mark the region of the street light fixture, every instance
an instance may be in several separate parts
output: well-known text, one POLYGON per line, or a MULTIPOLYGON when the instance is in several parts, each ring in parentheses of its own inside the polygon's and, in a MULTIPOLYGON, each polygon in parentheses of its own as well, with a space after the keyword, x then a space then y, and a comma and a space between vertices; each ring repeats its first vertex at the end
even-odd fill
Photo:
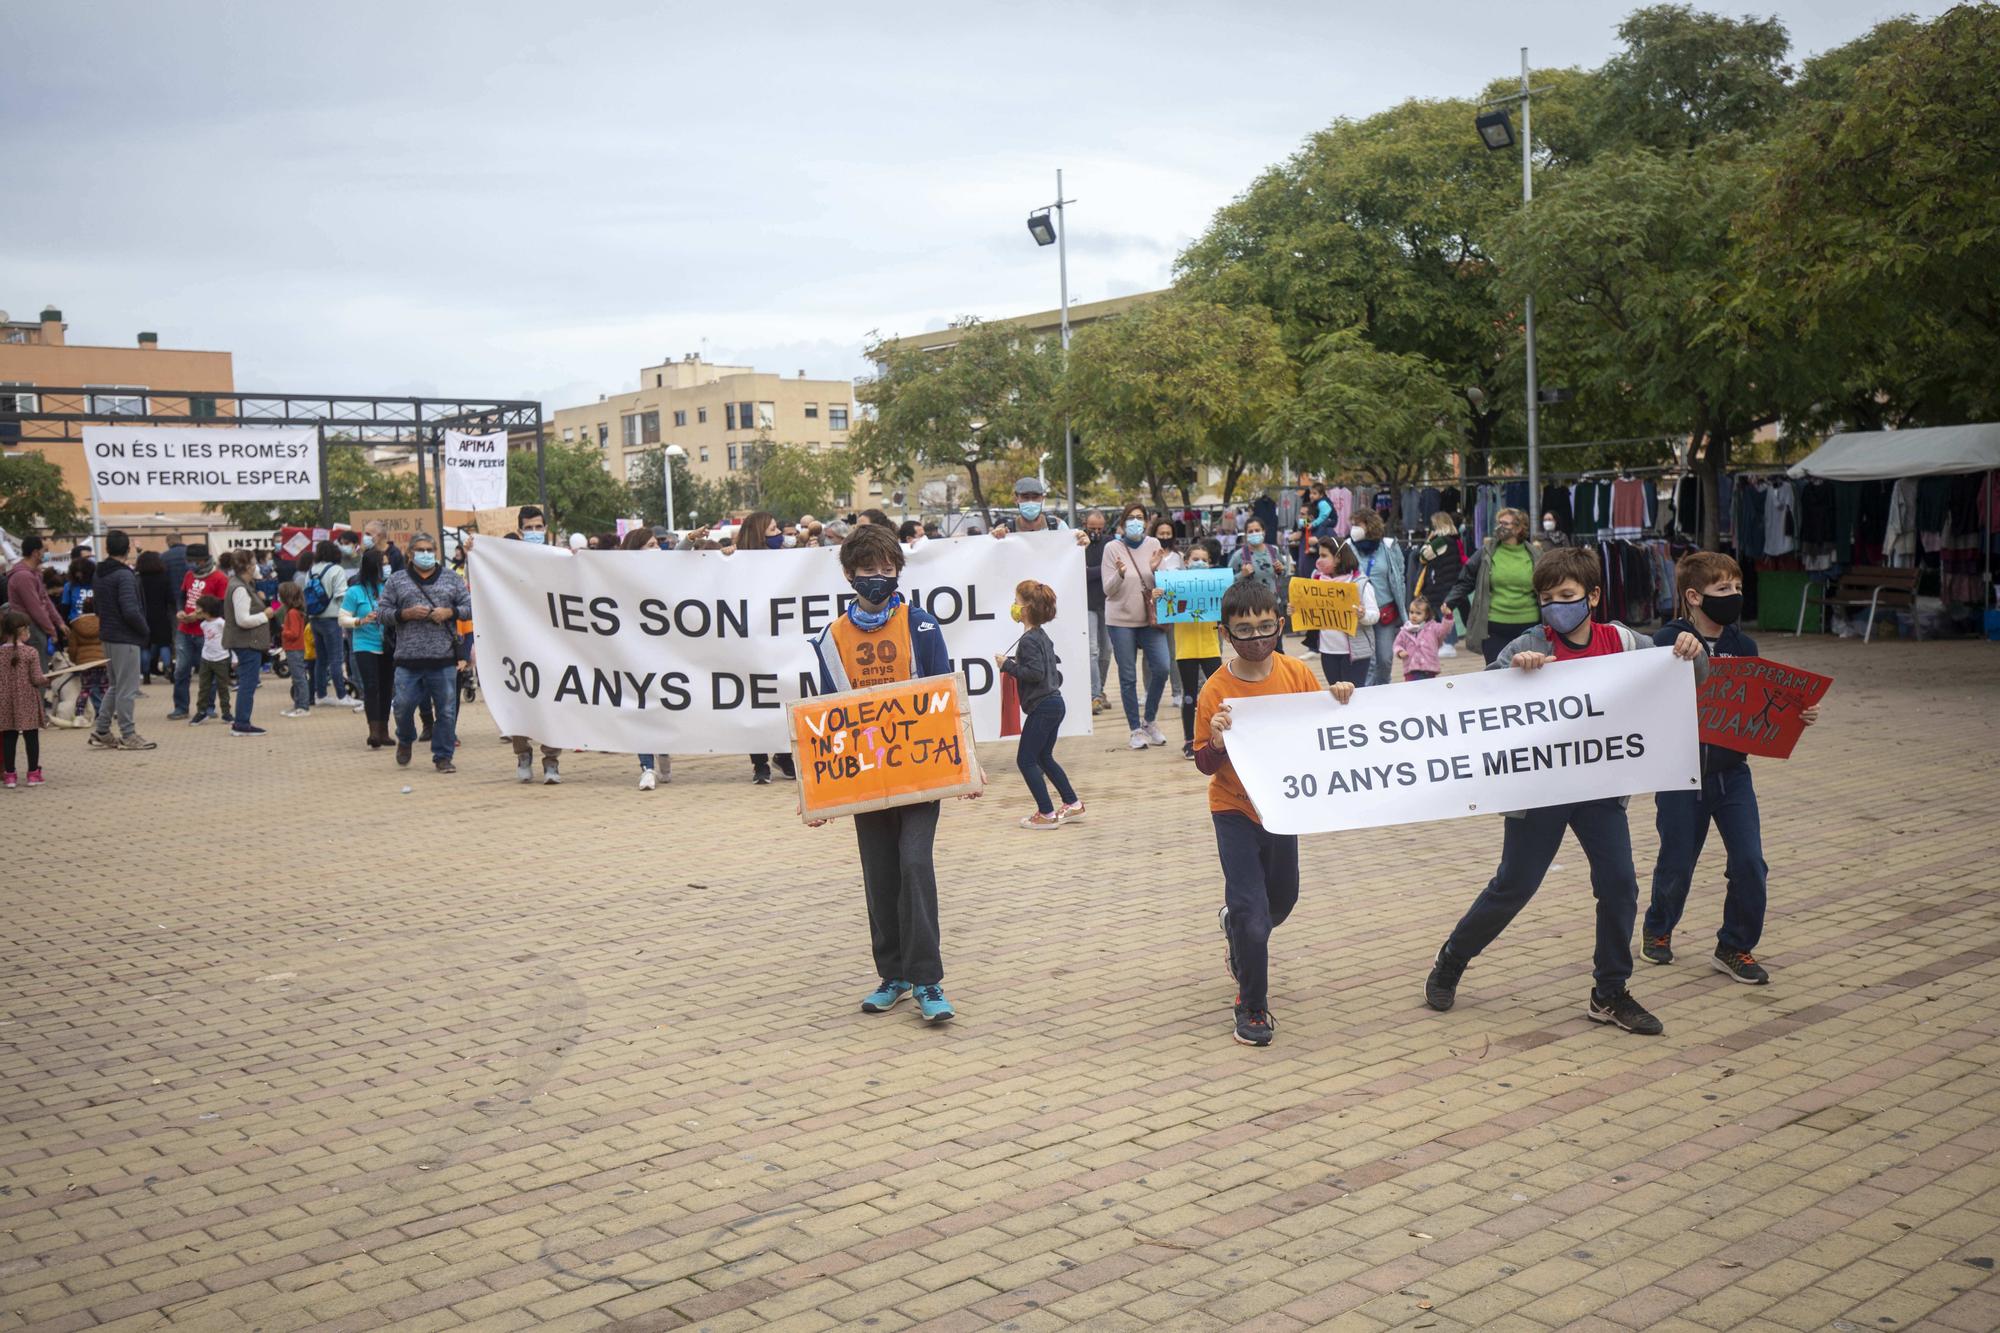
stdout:
MULTIPOLYGON (((1523 124, 1518 138, 1522 157, 1522 194, 1524 214, 1532 201, 1530 86, 1528 48, 1522 47, 1519 92, 1488 104, 1475 119, 1475 125, 1487 149, 1497 151, 1512 147, 1517 142, 1504 103, 1519 102, 1523 124)), ((1534 311, 1534 295, 1528 292, 1524 303, 1528 488, 1531 504, 1540 505, 1538 420, 1541 401, 1537 380, 1534 311)))
POLYGON ((663 468, 667 525, 670 530, 678 532, 675 517, 672 462, 676 459, 685 459, 687 455, 685 449, 677 445, 668 445, 664 451, 663 468))
MULTIPOLYGON (((1057 197, 1053 204, 1036 210, 1028 217, 1028 229, 1039 247, 1057 244, 1059 258, 1060 306, 1060 338, 1065 357, 1070 345, 1069 307, 1066 259, 1066 204, 1074 201, 1063 197, 1062 170, 1056 171, 1057 197)), ((1069 417, 1065 414, 1063 425, 1068 520, 1072 529, 1077 526, 1073 441, 1069 417)))

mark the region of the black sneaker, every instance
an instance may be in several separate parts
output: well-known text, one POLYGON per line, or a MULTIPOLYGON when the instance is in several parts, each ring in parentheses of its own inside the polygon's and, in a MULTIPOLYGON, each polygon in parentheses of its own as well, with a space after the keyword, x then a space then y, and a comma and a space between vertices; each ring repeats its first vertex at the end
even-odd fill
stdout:
POLYGON ((1227 969, 1233 981, 1240 987, 1240 981, 1233 951, 1233 944, 1230 940, 1228 932, 1228 910, 1226 904, 1218 909, 1218 922, 1225 941, 1225 957, 1227 969))
POLYGON ((774 756, 774 763, 778 774, 789 781, 796 780, 796 770, 792 758, 788 755, 774 756))
POLYGON ((1587 1017, 1596 1022, 1613 1024, 1627 1031, 1640 1035, 1655 1036, 1664 1034, 1663 1024, 1643 1007, 1624 989, 1608 999, 1602 998, 1593 990, 1587 1009, 1587 1017))
POLYGON ((1657 936, 1642 936, 1641 954, 1650 963, 1661 965, 1672 963, 1673 957, 1669 935, 1662 934, 1657 936))
POLYGON ((770 768, 766 766, 757 766, 753 772, 753 785, 769 785, 772 781, 772 774, 770 768))
POLYGON ((1425 996, 1427 1005, 1438 1012, 1448 1011, 1454 1006, 1456 989, 1463 975, 1467 963, 1448 953, 1448 947, 1441 947, 1425 982, 1425 996))
POLYGON ((1768 985, 1770 980, 1768 973, 1748 951, 1732 950, 1719 947, 1711 957, 1711 963, 1716 969, 1730 976, 1739 983, 1750 985, 1768 985))
POLYGON ((1238 1006, 1235 1012, 1234 1039, 1237 1043, 1250 1046, 1262 1047, 1270 1044, 1275 1028, 1275 1021, 1267 1010, 1253 1010, 1238 1006))

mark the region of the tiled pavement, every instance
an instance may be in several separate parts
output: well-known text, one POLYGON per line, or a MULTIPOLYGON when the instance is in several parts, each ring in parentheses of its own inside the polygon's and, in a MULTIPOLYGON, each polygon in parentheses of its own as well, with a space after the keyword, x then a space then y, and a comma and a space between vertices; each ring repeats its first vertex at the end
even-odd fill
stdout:
MULTIPOLYGON (((365 751, 357 719, 319 714, 252 743, 162 722, 164 691, 140 704, 155 753, 85 754, 79 732, 50 738, 46 791, 0 793, 8 861, 0 967, 0 1328, 810 1329, 2000 1328, 2000 886, 1995 883, 2000 650, 1986 644, 1806 643, 1768 635, 1772 655, 1836 675, 1825 722, 1789 763, 1758 763, 1773 881, 1768 990, 1735 986, 1703 965, 1698 938, 1719 919, 1720 847, 1703 864, 1679 963, 1634 980, 1669 1032, 1651 1042, 1587 1024, 1589 885, 1576 852, 1440 1016, 1420 1005, 1427 958, 1494 862, 1499 830, 1488 818, 1309 839, 1303 905, 1275 939, 1276 1046, 1235 1047, 1213 910, 1219 888, 1199 781, 1176 750, 1126 753, 1121 729, 1060 747, 1092 808, 1086 822, 1042 836, 1012 826, 1025 803, 999 746, 992 800, 949 807, 940 836, 949 985, 962 1019, 944 1031, 855 1009, 870 980, 851 834, 798 826, 785 787, 752 788, 742 759, 682 760, 670 787, 641 795, 629 758, 570 756, 562 788, 514 786, 510 756, 475 710, 455 778, 365 751)), ((1650 859, 1650 802, 1637 802, 1634 840, 1650 859)))

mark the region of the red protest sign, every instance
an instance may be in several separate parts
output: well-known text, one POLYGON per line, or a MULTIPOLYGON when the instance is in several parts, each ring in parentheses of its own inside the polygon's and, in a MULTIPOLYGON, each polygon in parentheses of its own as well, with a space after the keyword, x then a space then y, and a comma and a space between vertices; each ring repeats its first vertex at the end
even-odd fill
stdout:
POLYGON ((1818 703, 1833 682, 1831 678, 1757 657, 1726 657, 1712 659, 1709 678, 1699 687, 1697 700, 1701 742, 1765 757, 1788 758, 1804 728, 1801 711, 1818 703))

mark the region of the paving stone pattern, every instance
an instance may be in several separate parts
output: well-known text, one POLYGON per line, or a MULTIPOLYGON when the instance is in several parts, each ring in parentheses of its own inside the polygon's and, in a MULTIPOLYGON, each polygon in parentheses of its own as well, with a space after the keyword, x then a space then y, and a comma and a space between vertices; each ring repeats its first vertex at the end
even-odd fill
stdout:
MULTIPOLYGON (((1449 1015, 1420 1003, 1428 958, 1496 861, 1500 827, 1490 817, 1307 839, 1302 906, 1274 940, 1275 1046, 1236 1047, 1214 908, 1221 892, 1200 780, 1172 746, 1130 754, 1119 719, 1058 749, 1091 807, 1085 821, 1045 834, 1014 826, 1028 807, 1006 746, 985 746, 990 798, 947 808, 938 844, 952 1026, 857 1012, 872 977, 851 832, 799 826, 788 786, 752 787, 747 759, 683 758, 666 788, 641 794, 629 756, 568 755, 562 787, 521 787, 483 709, 470 709, 456 777, 365 750, 359 717, 276 718, 283 686, 263 690, 265 740, 166 723, 162 687, 139 705, 153 753, 85 753, 81 731, 46 737, 47 789, 0 793, 9 858, 0 1007, 0 1328, 651 1329, 1882 1329, 2000 1329, 2000 885, 1995 882, 2000 651, 1987 644, 1839 643, 1766 635, 1772 655, 1837 677, 1824 722, 1790 762, 1756 761, 1773 880, 1765 990, 1734 985, 1705 963, 1721 904, 1721 847, 1704 859, 1673 967, 1641 967, 1633 988, 1668 1027, 1652 1041, 1588 1024, 1591 890, 1573 843, 1538 899, 1469 974, 1449 1015)), ((1632 808, 1643 885, 1653 845, 1650 799, 1632 808)))

